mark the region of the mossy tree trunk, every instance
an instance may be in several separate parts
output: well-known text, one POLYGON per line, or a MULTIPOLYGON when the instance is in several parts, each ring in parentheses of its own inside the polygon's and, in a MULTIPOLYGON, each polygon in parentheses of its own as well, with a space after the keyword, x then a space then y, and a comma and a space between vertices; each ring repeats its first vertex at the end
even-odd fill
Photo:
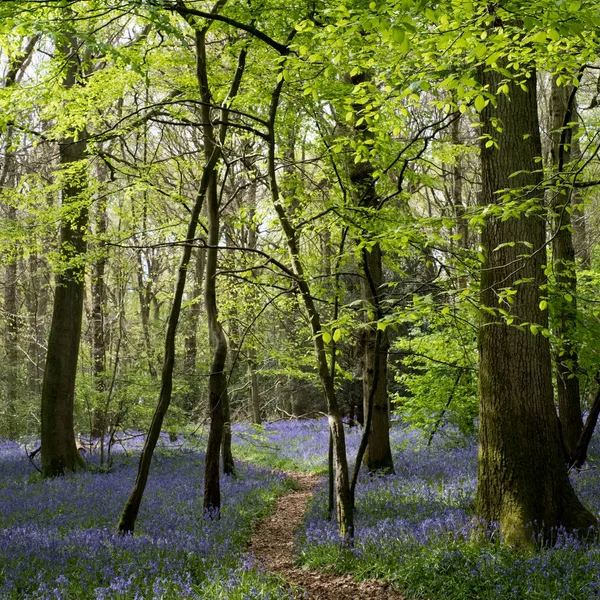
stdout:
MULTIPOLYGON (((481 272, 482 321, 478 343, 480 358, 480 418, 478 479, 476 513, 488 522, 497 521, 508 544, 527 547, 532 545, 531 535, 537 531, 549 539, 552 528, 563 525, 569 529, 583 529, 596 524, 596 519, 578 500, 570 483, 562 453, 558 419, 554 408, 549 340, 541 333, 547 326, 547 312, 540 310, 540 288, 545 282, 543 268, 546 262, 545 212, 540 194, 541 173, 536 158, 542 156, 537 108, 535 71, 523 81, 526 91, 515 81, 508 82, 509 95, 497 94, 495 107, 490 103, 481 114, 482 205, 500 205, 499 191, 509 189, 515 191, 511 198, 529 206, 516 216, 504 219, 501 210, 487 219, 481 241, 485 259, 481 272), (507 321, 496 311, 504 309, 509 316, 507 321), (487 147, 486 140, 494 138, 497 144, 487 147), (493 123, 502 123, 501 132, 494 127, 493 123)), ((496 71, 481 72, 481 84, 496 92, 503 79, 496 71)))

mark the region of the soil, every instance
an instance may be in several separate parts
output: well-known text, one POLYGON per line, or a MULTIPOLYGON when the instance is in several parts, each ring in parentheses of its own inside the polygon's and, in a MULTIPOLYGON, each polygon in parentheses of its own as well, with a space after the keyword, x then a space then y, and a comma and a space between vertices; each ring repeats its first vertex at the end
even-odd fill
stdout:
POLYGON ((278 499, 273 513, 260 522, 256 527, 249 545, 249 551, 254 555, 255 559, 264 569, 282 575, 297 592, 296 597, 300 599, 321 600, 407 600, 388 585, 375 581, 355 581, 351 575, 338 575, 301 568, 294 565, 293 549, 295 532, 302 520, 308 502, 321 478, 313 475, 298 473, 285 473, 296 481, 298 489, 286 494, 278 499))

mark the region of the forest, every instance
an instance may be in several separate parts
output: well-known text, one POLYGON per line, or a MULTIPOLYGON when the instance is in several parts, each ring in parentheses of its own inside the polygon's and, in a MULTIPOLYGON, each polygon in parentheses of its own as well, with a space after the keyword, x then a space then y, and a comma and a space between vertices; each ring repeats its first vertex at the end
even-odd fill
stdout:
POLYGON ((297 0, 288 4, 273 0, 4 0, 0 1, 0 416, 0 599, 123 599, 376 598, 459 600, 485 598, 591 599, 600 597, 600 442, 594 433, 600 413, 600 265, 598 261, 600 161, 600 4, 595 0, 297 0))

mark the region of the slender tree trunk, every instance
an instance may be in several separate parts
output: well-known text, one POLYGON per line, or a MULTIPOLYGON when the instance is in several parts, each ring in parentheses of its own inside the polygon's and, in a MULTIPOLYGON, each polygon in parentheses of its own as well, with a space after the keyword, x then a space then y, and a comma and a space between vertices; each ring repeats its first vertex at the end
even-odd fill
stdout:
POLYGON ((29 280, 24 294, 28 321, 27 336, 29 340, 27 352, 29 356, 27 363, 28 367, 27 382, 29 392, 38 397, 41 393, 41 384, 45 367, 45 353, 41 339, 45 339, 45 320, 48 304, 48 284, 41 278, 39 262, 46 268, 45 261, 33 252, 27 262, 28 266, 29 280))
MULTIPOLYGON (((92 269, 91 295, 92 299, 91 316, 93 346, 92 351, 93 356, 92 368, 96 391, 102 396, 106 390, 106 353, 104 307, 105 299, 105 282, 106 256, 102 250, 92 269)), ((106 427, 106 413, 100 406, 92 407, 91 425, 91 436, 98 437, 105 434, 106 427)), ((99 237, 101 246, 103 246, 102 238, 107 230, 108 218, 105 203, 101 199, 95 219, 96 223, 96 233, 99 237)), ((99 181, 106 181, 107 177, 101 172, 99 176, 99 181)))
POLYGON ((296 233, 280 200, 279 190, 276 173, 276 161, 275 124, 283 80, 275 88, 272 97, 269 116, 269 155, 268 159, 269 181, 273 203, 284 233, 292 266, 292 272, 287 274, 294 276, 309 319, 319 376, 325 393, 330 433, 332 438, 335 476, 336 512, 339 534, 345 542, 352 543, 354 535, 354 518, 351 497, 344 428, 328 363, 326 350, 322 335, 320 315, 317 309, 308 283, 305 277, 298 246, 296 233))
MULTIPOLYGON (((73 413, 76 375, 83 314, 84 280, 84 269, 82 258, 86 251, 85 232, 88 220, 86 169, 86 133, 81 131, 77 140, 70 138, 62 140, 59 145, 61 171, 59 175, 61 182, 63 216, 60 228, 60 271, 57 276, 41 400, 41 445, 42 471, 45 477, 60 475, 85 465, 75 444, 73 413)), ((64 88, 71 88, 77 84, 79 69, 77 57, 79 42, 72 34, 65 34, 66 41, 59 50, 67 62, 64 88)))
MULTIPOLYGON (((460 248, 466 249, 469 245, 469 228, 467 219, 465 217, 465 205, 463 199, 463 182, 464 178, 463 167, 463 160, 461 154, 457 153, 452 171, 452 200, 456 222, 455 230, 460 236, 458 243, 460 248)), ((451 130, 451 141, 454 146, 460 146, 462 141, 461 138, 461 117, 457 115, 452 123, 451 130)), ((457 283, 459 289, 465 289, 468 285, 468 279, 466 275, 459 275, 457 283)))
MULTIPOLYGON (((370 428, 368 442, 362 462, 370 472, 393 473, 394 469, 389 437, 390 424, 389 413, 389 403, 387 387, 387 358, 389 347, 388 336, 384 331, 381 343, 376 345, 377 325, 373 320, 367 324, 364 334, 363 371, 363 385, 364 415, 369 411, 369 399, 372 398, 370 428), (376 351, 380 352, 377 360, 375 355, 376 351), (375 393, 371 394, 372 387, 375 387, 375 393), (374 369, 378 370, 376 378, 374 369)), ((365 274, 361 282, 362 297, 369 311, 377 318, 380 311, 381 293, 383 278, 381 250, 379 244, 375 244, 370 252, 363 252, 363 270, 365 274)))
MULTIPOLYGON (((363 461, 368 470, 372 472, 393 473, 394 469, 389 438, 390 422, 387 383, 387 360, 389 345, 385 335, 381 344, 376 344, 377 330, 384 284, 382 250, 379 243, 375 242, 370 251, 361 253, 363 276, 361 280, 361 296, 365 310, 365 323, 363 354, 363 396, 364 414, 367 415, 369 398, 372 397, 372 417, 367 446, 363 461), (374 352, 377 347, 380 353, 379 360, 375 359, 374 352), (378 364, 378 372, 376 377, 373 368, 378 364), (370 394, 374 385, 375 393, 370 394)), ((374 214, 380 206, 373 177, 374 166, 369 162, 360 162, 353 165, 350 170, 350 178, 353 185, 357 204, 374 214)), ((363 140, 372 137, 365 120, 355 128, 355 136, 363 140)), ((371 80, 367 72, 350 78, 354 85, 371 80)), ((363 115, 363 106, 357 105, 355 109, 358 117, 363 115)), ((368 214, 367 222, 371 219, 368 214)))
MULTIPOLYGON (((222 445, 224 471, 229 472, 233 468, 229 442, 224 432, 228 410, 227 381, 225 370, 227 355, 227 341, 218 314, 216 287, 216 276, 218 261, 218 247, 220 233, 219 202, 217 187, 217 171, 215 166, 207 196, 208 232, 207 236, 208 246, 206 254, 205 302, 212 359, 208 385, 210 424, 205 463, 204 509, 218 518, 220 514, 220 504, 219 457, 222 445)), ((201 110, 203 122, 203 138, 205 155, 208 161, 212 155, 220 156, 220 150, 211 121, 210 110, 211 95, 208 80, 206 48, 206 38, 207 28, 195 32, 197 71, 197 77, 200 94, 203 105, 201 110)))
POLYGON ((600 376, 596 376, 596 383, 598 387, 593 399, 584 425, 573 456, 571 460, 571 466, 578 469, 582 467, 587 458, 588 449, 600 415, 600 376))
MULTIPOLYGON (((160 394, 158 403, 141 456, 134 488, 126 504, 118 526, 120 533, 133 533, 134 527, 146 484, 152 457, 171 398, 173 371, 175 355, 175 339, 185 287, 188 266, 190 262, 197 225, 205 198, 217 192, 211 187, 216 185, 216 169, 221 156, 219 148, 213 141, 213 152, 208 152, 205 144, 205 162, 198 193, 190 217, 186 238, 190 243, 184 246, 174 295, 168 322, 160 394)), ((211 418, 205 470, 204 509, 218 517, 220 509, 219 452, 221 443, 222 421, 214 426, 211 418)), ((228 96, 229 101, 236 96, 245 67, 246 51, 241 50, 237 67, 228 96)), ((218 383, 226 381, 221 373, 211 370, 209 386, 209 403, 221 397, 223 391, 218 389, 218 383)), ((204 89, 208 89, 206 75, 206 57, 204 53, 197 55, 199 79, 203 76, 199 83, 201 87, 201 98, 204 89)), ((224 143, 228 122, 227 101, 222 105, 219 143, 224 143)), ((200 31, 196 30, 197 50, 205 51, 203 38, 209 26, 200 31)), ((213 361, 219 360, 225 365, 226 353, 217 357, 213 361)), ((219 403, 214 413, 218 419, 221 414, 219 403)), ((203 119, 203 123, 212 130, 209 119, 203 119)), ((209 111, 208 103, 203 102, 203 111, 209 111)), ((209 284, 207 276, 207 288, 209 284)))
POLYGON ((203 288, 203 281, 206 263, 205 259, 207 251, 203 248, 198 248, 195 252, 195 257, 194 284, 192 294, 192 298, 193 302, 189 311, 189 319, 187 329, 184 340, 184 362, 183 367, 189 389, 185 405, 186 411, 191 414, 198 406, 200 402, 200 388, 198 383, 197 362, 198 347, 197 345, 198 325, 202 311, 202 305, 201 301, 203 288))
POLYGON ((150 317, 151 295, 149 287, 151 285, 145 283, 144 274, 144 265, 142 253, 141 251, 137 253, 138 266, 137 273, 138 294, 140 306, 140 311, 142 330, 147 357, 148 371, 152 379, 157 379, 157 374, 154 362, 154 353, 150 331, 150 317))
MULTIPOLYGON (((6 388, 6 395, 8 419, 8 425, 7 432, 10 439, 15 439, 20 431, 17 412, 18 396, 18 376, 19 362, 18 339, 19 326, 17 288, 18 277, 17 258, 13 256, 5 268, 5 283, 4 308, 6 316, 5 331, 7 383, 6 388)), ((7 219, 11 222, 16 222, 16 208, 9 206, 7 213, 7 219)))
MULTIPOLYGON (((18 344, 19 330, 17 285, 18 281, 18 257, 16 253, 9 257, 5 268, 4 295, 4 308, 6 317, 5 328, 6 388, 6 410, 8 414, 7 433, 10 438, 15 439, 20 431, 17 414, 19 355, 18 344)), ((17 163, 13 147, 14 139, 14 131, 12 125, 7 125, 5 132, 5 148, 3 166, 0 175, 0 194, 5 189, 9 191, 14 189, 18 183, 17 163)), ((10 58, 7 71, 4 78, 4 88, 8 89, 16 83, 20 73, 25 69, 30 60, 38 40, 40 36, 33 36, 27 43, 23 52, 20 56, 10 58)), ((6 207, 6 218, 9 223, 17 223, 17 211, 13 201, 9 198, 6 207)))
POLYGON ((248 372, 251 384, 250 388, 251 390, 251 404, 253 419, 254 423, 258 425, 262 424, 261 403, 258 380, 254 359, 254 353, 252 353, 248 360, 248 372))
MULTIPOLYGON (((580 389, 578 375, 578 352, 572 340, 576 339, 577 317, 577 277, 575 269, 575 251, 573 243, 571 211, 571 189, 562 188, 552 192, 553 229, 552 246, 553 268, 556 280, 556 295, 552 302, 557 304, 555 331, 560 343, 555 353, 558 406, 563 438, 569 459, 573 458, 583 427, 580 398, 580 389)), ((552 167, 558 172, 562 172, 571 159, 571 145, 573 129, 570 124, 575 114, 573 88, 558 85, 553 77, 550 104, 550 114, 552 137, 552 167)))
POLYGON ((206 252, 204 248, 199 248, 194 252, 195 257, 194 284, 192 294, 192 299, 193 303, 189 312, 189 327, 184 340, 184 371, 187 377, 196 378, 196 368, 198 347, 197 344, 197 331, 198 325, 202 311, 202 305, 201 301, 203 289, 203 284, 206 262, 205 260, 206 252))
POLYGON ((158 402, 140 458, 135 484, 122 513, 118 526, 119 533, 133 533, 139 509, 147 481, 153 453, 160 435, 163 422, 171 400, 175 354, 175 346, 176 334, 185 287, 188 266, 190 261, 199 216, 212 176, 213 170, 217 162, 217 157, 213 155, 205 166, 196 199, 191 213, 186 236, 191 243, 184 245, 167 326, 163 367, 161 379, 161 388, 158 402))
MULTIPOLYGON (((483 310, 478 344, 480 357, 480 420, 478 478, 476 513, 487 522, 497 521, 508 545, 532 546, 531 535, 539 530, 548 540, 555 526, 585 530, 596 523, 595 517, 581 505, 570 484, 561 449, 559 426, 553 400, 550 348, 547 338, 536 330, 547 327, 547 313, 539 310, 540 286, 544 283, 545 245, 545 216, 541 197, 536 207, 506 220, 498 216, 488 217, 481 241, 485 259, 481 274, 481 304, 495 311, 499 305, 514 318, 514 324, 506 324, 500 315, 483 310), (506 288, 516 288, 516 296, 510 301, 504 299, 506 288), (519 323, 533 324, 520 328, 519 323)), ((481 115, 482 123, 482 205, 499 204, 498 192, 509 188, 515 190, 515 197, 523 201, 534 201, 541 179, 535 158, 542 155, 537 110, 535 72, 525 82, 526 92, 515 82, 509 82, 510 95, 497 94, 495 107, 490 103, 481 115), (498 147, 486 147, 487 135, 498 141, 498 147), (502 132, 496 131, 493 122, 502 123, 502 132)), ((498 72, 486 71, 481 74, 481 83, 495 92, 503 79, 498 72)))
MULTIPOLYGON (((18 257, 15 253, 6 257, 4 288, 5 338, 6 380, 6 402, 7 424, 6 433, 10 439, 15 439, 19 433, 19 426, 17 413, 18 395, 18 379, 19 359, 18 344, 19 330, 17 285, 18 281, 18 257)), ((12 130, 8 127, 7 134, 7 150, 4 156, 4 164, 0 178, 0 188, 14 189, 17 181, 16 164, 14 152, 9 148, 13 142, 12 130)), ((17 223, 17 210, 9 197, 6 207, 6 218, 9 223, 17 223)))

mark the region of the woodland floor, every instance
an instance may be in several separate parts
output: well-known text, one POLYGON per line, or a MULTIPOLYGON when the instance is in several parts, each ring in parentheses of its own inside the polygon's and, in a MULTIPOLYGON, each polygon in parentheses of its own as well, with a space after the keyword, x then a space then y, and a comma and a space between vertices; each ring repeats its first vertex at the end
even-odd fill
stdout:
POLYGON ((318 476, 294 472, 286 474, 297 482, 297 489, 279 498, 272 514, 261 521, 256 527, 249 545, 249 550, 255 558, 266 570, 282 575, 298 592, 298 598, 314 600, 407 600, 388 585, 375 581, 355 581, 351 575, 336 575, 324 572, 309 570, 294 566, 293 549, 295 532, 301 522, 309 500, 320 480, 318 476))

